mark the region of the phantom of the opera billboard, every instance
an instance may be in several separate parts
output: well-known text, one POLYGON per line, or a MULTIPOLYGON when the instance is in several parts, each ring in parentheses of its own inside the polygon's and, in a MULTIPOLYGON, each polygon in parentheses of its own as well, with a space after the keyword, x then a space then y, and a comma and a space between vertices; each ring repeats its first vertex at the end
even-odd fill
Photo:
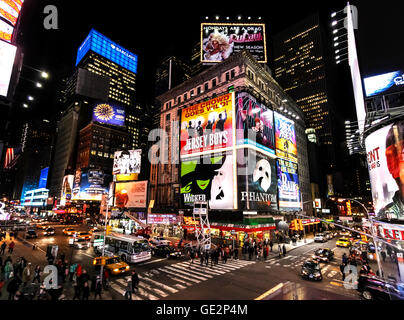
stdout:
POLYGON ((237 133, 236 131, 237 145, 245 144, 254 146, 264 151, 275 155, 274 121, 273 120, 273 111, 263 104, 259 102, 252 96, 249 93, 241 92, 236 94, 235 110, 236 108, 236 125, 237 133))
POLYGON ((291 120, 276 112, 274 112, 275 132, 276 151, 276 155, 281 158, 290 160, 297 163, 297 152, 296 137, 294 121, 291 120))
POLYGON ((135 180, 136 175, 140 173, 141 165, 141 157, 142 149, 137 149, 139 150, 117 151, 114 154, 113 173, 116 177, 116 181, 126 181, 135 180))
POLYGON ((254 210, 271 212, 276 212, 278 207, 277 202, 277 174, 275 164, 275 159, 269 157, 252 149, 245 148, 237 150, 237 171, 238 175, 237 179, 238 199, 238 209, 243 210, 254 210))
POLYGON ((115 188, 115 206, 121 208, 145 208, 147 201, 147 189, 148 181, 134 181, 130 182, 126 182, 116 183, 115 188))
POLYGON ((233 115, 234 93, 229 93, 184 109, 182 110, 181 119, 181 156, 209 151, 213 151, 226 148, 233 146, 233 115))
POLYGON ((400 222, 404 221, 404 127, 404 120, 401 119, 394 123, 381 128, 367 136, 365 140, 369 173, 374 207, 377 219, 384 220, 395 220, 400 222))
POLYGON ((85 168, 76 170, 74 178, 72 200, 77 201, 75 200, 102 201, 102 194, 108 193, 109 189, 109 184, 112 180, 112 175, 106 174, 101 170, 96 170, 85 168))
POLYGON ((285 160, 281 159, 277 159, 278 190, 279 206, 279 210, 284 211, 299 211, 301 208, 301 196, 299 184, 298 169, 297 164, 290 161, 285 160))
POLYGON ((234 208, 234 195, 233 188, 234 184, 233 159, 233 155, 230 151, 226 153, 216 153, 198 157, 194 157, 182 161, 181 166, 181 203, 186 207, 193 207, 194 201, 208 201, 210 209, 220 209, 225 210, 234 208))
POLYGON ((246 50, 260 63, 267 63, 265 24, 261 24, 257 23, 253 24, 237 23, 239 24, 229 23, 201 23, 201 37, 200 41, 201 45, 201 62, 208 63, 222 62, 228 58, 233 54, 246 50))

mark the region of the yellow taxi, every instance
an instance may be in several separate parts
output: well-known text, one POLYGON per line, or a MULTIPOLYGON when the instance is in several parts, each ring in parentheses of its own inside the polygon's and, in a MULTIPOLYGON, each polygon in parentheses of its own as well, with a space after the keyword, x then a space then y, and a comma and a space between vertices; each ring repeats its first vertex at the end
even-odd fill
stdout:
POLYGON ((75 238, 77 239, 90 240, 91 238, 91 234, 88 232, 82 231, 84 232, 76 232, 75 234, 75 238))
POLYGON ((351 241, 349 239, 345 238, 341 238, 336 242, 336 246, 338 247, 342 247, 346 248, 351 246, 351 241))
POLYGON ((130 269, 129 265, 125 262, 121 260, 118 256, 112 256, 110 257, 106 256, 97 257, 93 259, 93 265, 94 266, 96 271, 99 271, 102 265, 104 265, 104 268, 108 270, 112 275, 116 275, 124 273, 129 271, 130 269))
POLYGON ((70 236, 75 234, 77 231, 73 228, 66 228, 64 229, 63 230, 63 234, 70 236))

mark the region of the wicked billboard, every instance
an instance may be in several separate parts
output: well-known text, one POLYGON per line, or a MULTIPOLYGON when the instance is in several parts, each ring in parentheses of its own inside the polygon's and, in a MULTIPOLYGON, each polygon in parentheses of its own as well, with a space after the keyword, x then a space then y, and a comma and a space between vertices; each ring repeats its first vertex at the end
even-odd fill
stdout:
POLYGON ((277 175, 275 165, 275 159, 269 157, 252 149, 239 149, 237 152, 237 169, 238 175, 237 179, 238 197, 238 208, 241 210, 260 210, 276 212, 277 210, 277 175))

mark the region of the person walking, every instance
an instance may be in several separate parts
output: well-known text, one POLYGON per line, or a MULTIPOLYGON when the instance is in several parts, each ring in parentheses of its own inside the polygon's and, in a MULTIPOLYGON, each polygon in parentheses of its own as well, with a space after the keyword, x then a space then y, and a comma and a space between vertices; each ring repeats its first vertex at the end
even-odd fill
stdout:
POLYGON ((11 262, 12 261, 7 261, 4 267, 5 281, 6 281, 12 277, 12 274, 14 270, 13 266, 11 262))
POLYGON ((250 245, 248 248, 248 252, 249 260, 253 259, 252 258, 252 256, 254 252, 254 247, 250 245))
POLYGON ((132 292, 133 290, 132 281, 131 277, 128 277, 127 280, 127 285, 125 293, 125 299, 128 300, 132 300, 132 292))
POLYGON ((342 276, 342 281, 345 281, 345 269, 346 265, 342 263, 340 265, 340 269, 342 276))
POLYGON ((139 280, 138 274, 137 274, 135 270, 133 270, 132 273, 131 277, 132 287, 132 292, 135 293, 135 289, 138 290, 139 280))
POLYGON ((101 297, 102 289, 102 285, 101 280, 99 274, 96 279, 95 286, 95 295, 94 299, 95 301, 98 295, 100 299, 101 301, 102 299, 102 295, 101 297))
POLYGON ((200 253, 200 265, 202 266, 204 262, 204 253, 201 248, 200 253))
POLYGON ((5 240, 1 245, 0 249, 0 253, 2 256, 5 252, 5 248, 6 250, 7 244, 5 240))
POLYGON ((35 283, 35 281, 38 281, 38 284, 41 284, 41 269, 39 265, 37 265, 34 270, 34 275, 32 283, 35 283))
POLYGON ((82 293, 82 300, 89 300, 90 292, 90 288, 88 284, 88 281, 86 281, 83 286, 82 293))
POLYGON ((81 300, 81 296, 80 294, 81 292, 80 287, 77 280, 76 281, 75 280, 73 284, 74 292, 74 296, 72 300, 79 299, 77 300, 81 300))
POLYGON ((24 269, 22 273, 23 288, 24 287, 27 285, 27 284, 32 282, 33 276, 33 272, 31 263, 28 263, 26 267, 24 269))
POLYGON ((209 260, 209 254, 208 250, 205 250, 204 255, 205 265, 208 266, 209 260))
POLYGON ((343 253, 342 258, 342 264, 347 265, 348 263, 348 261, 346 253, 343 253))
POLYGON ((270 251, 273 252, 273 243, 271 239, 269 243, 270 251))
POLYGON ((227 262, 227 258, 228 259, 226 250, 225 248, 222 252, 222 259, 224 264, 228 263, 227 262))
POLYGON ((17 291, 18 291, 21 284, 21 280, 19 279, 18 275, 13 276, 13 274, 11 274, 11 279, 7 285, 7 292, 9 293, 8 300, 14 300, 15 295, 17 291))
POLYGON ((110 274, 109 270, 105 269, 104 269, 103 273, 104 289, 107 289, 109 286, 109 282, 110 274))
POLYGON ((190 265, 193 264, 193 261, 195 257, 195 254, 194 249, 191 249, 190 252, 190 257, 191 261, 190 259, 190 265))
POLYGON ((264 249, 263 250, 263 255, 264 261, 266 261, 268 256, 269 251, 268 253, 269 248, 268 250, 268 245, 265 245, 264 249))
POLYGON ((69 268, 69 281, 73 281, 73 276, 76 270, 77 266, 77 264, 75 263, 73 264, 71 264, 69 268))
POLYGON ((287 252, 285 244, 283 244, 283 249, 282 247, 283 253, 283 254, 285 257, 287 252))
POLYGON ((234 248, 233 252, 234 256, 234 259, 237 260, 238 260, 238 258, 239 248, 234 248))
POLYGON ((382 257, 384 263, 386 260, 386 253, 383 249, 380 253, 382 257))
POLYGON ((14 241, 11 241, 8 247, 9 248, 8 253, 11 254, 12 254, 14 249, 15 245, 14 241))

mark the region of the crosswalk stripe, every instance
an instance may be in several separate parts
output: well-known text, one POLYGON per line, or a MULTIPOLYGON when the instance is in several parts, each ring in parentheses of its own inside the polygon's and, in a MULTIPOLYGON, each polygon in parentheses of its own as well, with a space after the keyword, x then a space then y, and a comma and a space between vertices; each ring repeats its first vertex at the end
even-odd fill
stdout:
POLYGON ((150 282, 168 291, 172 293, 175 293, 179 291, 171 287, 156 281, 151 279, 140 276, 139 277, 141 280, 150 282))
POLYGON ((190 266, 186 266, 178 264, 173 264, 175 265, 171 265, 171 267, 179 268, 186 271, 191 273, 191 275, 196 274, 198 276, 206 277, 209 278, 213 278, 213 275, 203 274, 199 272, 194 269, 193 270, 190 266))
POLYGON ((138 287, 140 287, 153 292, 164 298, 168 296, 169 295, 159 289, 151 287, 151 286, 145 283, 140 282, 138 285, 138 287))
POLYGON ((164 268, 159 268, 160 271, 173 275, 177 277, 179 277, 196 283, 200 283, 200 281, 195 279, 192 279, 181 274, 179 274, 170 270, 168 270, 164 268))
MULTIPOLYGON (((116 291, 121 295, 124 296, 124 295, 126 291, 121 288, 120 286, 115 283, 111 283, 110 287, 116 291)), ((143 300, 143 299, 133 294, 132 295, 132 299, 137 300, 143 300)))
POLYGON ((215 275, 220 275, 226 273, 225 271, 222 271, 210 269, 204 265, 202 266, 198 265, 196 268, 196 266, 192 266, 189 268, 193 269, 197 269, 210 274, 215 275))
POLYGON ((215 266, 223 270, 227 270, 228 272, 231 271, 238 269, 242 268, 240 267, 242 266, 234 265, 228 265, 223 263, 219 263, 215 266))
MULTIPOLYGON (((187 286, 191 286, 194 285, 181 279, 175 277, 169 274, 166 275, 166 276, 171 279, 178 282, 185 284, 187 286)), ((176 286, 179 284, 174 285, 176 286)))
POLYGON ((166 266, 165 269, 167 269, 184 274, 188 277, 192 277, 202 281, 204 281, 208 279, 197 275, 192 274, 190 271, 190 269, 188 272, 183 270, 182 268, 175 267, 175 265, 170 265, 172 266, 166 266))
MULTIPOLYGON (((150 300, 158 300, 159 298, 146 291, 141 288, 144 288, 146 287, 140 283, 139 283, 138 287, 143 287, 138 289, 136 294, 135 295, 139 294, 144 297, 150 300)), ((124 279, 116 279, 118 280, 116 281, 125 286, 127 285, 124 279)))

